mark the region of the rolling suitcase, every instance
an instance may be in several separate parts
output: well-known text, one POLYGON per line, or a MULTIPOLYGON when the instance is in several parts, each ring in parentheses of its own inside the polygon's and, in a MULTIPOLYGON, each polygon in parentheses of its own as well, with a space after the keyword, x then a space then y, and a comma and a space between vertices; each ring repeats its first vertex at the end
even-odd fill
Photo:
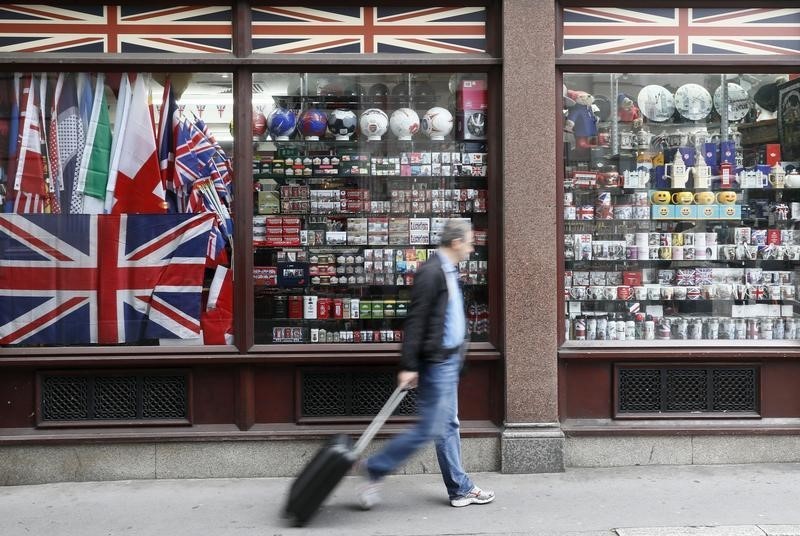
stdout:
POLYGON ((325 499, 347 473, 389 417, 401 403, 406 394, 406 390, 397 388, 354 446, 349 436, 342 434, 332 437, 305 467, 292 484, 284 511, 285 517, 291 519, 296 526, 302 526, 311 519, 325 499))

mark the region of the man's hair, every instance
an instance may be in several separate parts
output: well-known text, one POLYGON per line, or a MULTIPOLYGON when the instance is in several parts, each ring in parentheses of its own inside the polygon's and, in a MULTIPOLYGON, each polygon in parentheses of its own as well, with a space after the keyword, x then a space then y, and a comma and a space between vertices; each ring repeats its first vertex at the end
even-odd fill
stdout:
POLYGON ((441 245, 445 247, 450 247, 455 239, 466 239, 468 233, 472 230, 471 222, 459 219, 448 219, 441 234, 441 245))

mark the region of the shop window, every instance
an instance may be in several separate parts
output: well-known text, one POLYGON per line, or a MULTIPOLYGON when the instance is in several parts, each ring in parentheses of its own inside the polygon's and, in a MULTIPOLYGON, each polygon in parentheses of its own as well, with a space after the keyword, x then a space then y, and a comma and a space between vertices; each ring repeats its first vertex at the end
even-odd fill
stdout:
POLYGON ((172 75, 141 73, 11 73, 0 78, 0 202, 0 346, 225 344, 231 337, 230 253, 232 226, 229 204, 232 197, 229 123, 232 116, 231 82, 228 74, 172 75))
POLYGON ((799 336, 797 288, 800 259, 800 156, 797 131, 800 103, 797 83, 782 75, 746 74, 565 74, 564 79, 564 196, 563 203, 565 340, 571 345, 656 345, 668 340, 670 345, 714 345, 724 341, 739 345, 794 345, 799 336))
POLYGON ((476 252, 459 266, 472 341, 489 339, 487 214, 488 146, 486 133, 487 81, 485 74, 449 73, 445 74, 329 74, 256 75, 254 81, 263 91, 253 94, 255 158, 253 164, 254 201, 253 220, 255 315, 255 342, 260 344, 323 343, 400 343, 416 268, 436 252, 439 234, 448 218, 462 218, 472 222, 476 252))

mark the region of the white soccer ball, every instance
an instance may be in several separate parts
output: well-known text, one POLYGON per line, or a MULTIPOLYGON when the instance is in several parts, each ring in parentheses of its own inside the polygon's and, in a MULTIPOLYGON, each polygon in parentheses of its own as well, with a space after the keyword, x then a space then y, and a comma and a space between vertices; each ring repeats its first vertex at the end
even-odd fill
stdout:
POLYGON ((420 127, 420 120, 418 114, 413 110, 409 108, 400 108, 392 113, 389 122, 390 128, 393 134, 400 140, 411 140, 413 135, 419 131, 420 127))
POLYGON ((447 109, 440 107, 433 107, 425 113, 421 121, 421 126, 424 133, 432 140, 442 140, 453 130, 453 116, 447 109))
POLYGON ((380 140, 383 135, 387 132, 389 120, 387 114, 381 110, 376 108, 371 108, 364 111, 361 115, 359 123, 361 132, 371 141, 380 140))
POLYGON ((356 114, 350 110, 346 109, 336 109, 329 113, 328 120, 328 129, 336 138, 336 140, 349 140, 351 136, 355 131, 358 121, 356 114))

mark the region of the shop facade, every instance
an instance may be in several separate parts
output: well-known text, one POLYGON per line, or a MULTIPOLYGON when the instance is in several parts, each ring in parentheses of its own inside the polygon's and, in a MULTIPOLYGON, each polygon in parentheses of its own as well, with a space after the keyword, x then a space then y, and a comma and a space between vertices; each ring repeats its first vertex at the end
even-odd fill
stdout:
MULTIPOLYGON (((0 353, 0 466, 6 483, 82 479, 292 475, 331 433, 358 433, 390 392, 414 270, 436 247, 437 231, 445 217, 470 218, 479 244, 475 256, 460 268, 473 335, 459 397, 466 464, 471 471, 548 472, 569 466, 793 460, 800 406, 792 388, 797 353, 792 290, 795 286, 792 161, 789 122, 756 120, 756 92, 771 83, 788 104, 798 41, 797 9, 733 1, 723 9, 714 3, 658 2, 646 10, 630 2, 464 1, 427 6, 420 2, 343 3, 334 9, 311 2, 209 2, 174 10, 83 3, 73 8, 0 6, 11 33, 0 58, 8 93, 32 95, 47 133, 57 86, 76 96, 74 106, 55 106, 55 132, 63 113, 82 121, 80 103, 106 100, 110 173, 132 181, 146 164, 113 165, 123 109, 152 125, 157 169, 167 208, 132 204, 113 184, 88 197, 80 162, 65 174, 67 150, 44 180, 42 194, 51 214, 34 215, 15 172, 6 171, 4 268, 23 275, 4 279, 5 318, 0 353), (94 265, 93 286, 65 277, 30 285, 24 270, 91 253, 92 237, 119 236, 123 220, 134 244, 119 254, 147 261, 161 235, 195 250, 158 257, 150 269, 178 256, 191 270, 158 273, 137 287, 121 276, 111 277, 117 301, 108 301, 110 264, 94 265), (54 290, 76 311, 41 314, 54 290), (756 37, 733 42, 726 27, 747 23, 756 37), (173 118, 174 168, 170 168, 165 118, 173 118), (93 306, 87 290, 103 296, 113 312, 93 306)), ((404 426, 413 412, 413 400, 390 422, 386 435, 404 426)), ((428 452, 407 471, 424 471, 436 461, 428 452)))
POLYGON ((794 196, 795 155, 793 109, 799 30, 796 8, 781 4, 759 4, 758 11, 745 3, 662 3, 646 8, 630 3, 569 3, 563 3, 561 52, 555 63, 564 89, 565 125, 559 172, 564 187, 559 204, 561 225, 564 325, 559 326, 559 410, 569 466, 662 463, 733 463, 796 460, 797 399, 791 388, 796 370, 795 217, 790 212, 794 196))
MULTIPOLYGON (((326 436, 360 430, 391 390, 414 270, 433 252, 445 217, 469 218, 476 232, 477 252, 460 268, 473 336, 463 381, 461 411, 468 465, 474 470, 499 470, 504 413, 502 225, 501 6, 490 2, 374 4, 323 8, 310 3, 204 3, 173 10, 144 5, 2 6, 11 45, 3 52, 7 131, 4 257, 6 275, 2 391, 8 396, 2 419, 6 483, 71 479, 294 474, 326 436), (92 167, 105 149, 105 173, 92 167), (81 155, 75 156, 70 141, 79 134, 81 155), (97 174, 107 177, 99 187, 90 183, 97 174)), ((405 425, 415 410, 411 396, 386 433, 405 425)))

